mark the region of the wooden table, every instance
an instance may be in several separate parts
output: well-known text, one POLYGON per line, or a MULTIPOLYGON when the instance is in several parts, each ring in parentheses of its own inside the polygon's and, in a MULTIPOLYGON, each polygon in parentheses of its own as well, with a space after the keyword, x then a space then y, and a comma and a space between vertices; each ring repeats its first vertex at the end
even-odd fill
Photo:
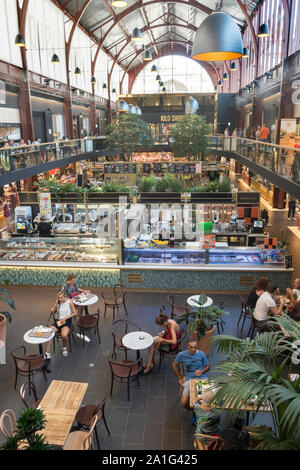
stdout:
POLYGON ((88 383, 73 382, 53 380, 47 390, 38 408, 43 410, 47 420, 45 428, 38 433, 44 435, 48 443, 59 446, 63 446, 65 442, 88 386, 88 383))
MULTIPOLYGON (((191 379, 190 382, 190 407, 193 408, 193 404, 197 399, 198 398, 196 390, 196 382, 200 381, 198 379, 191 379)), ((250 405, 246 406, 242 406, 239 411, 245 411, 247 414, 246 423, 248 426, 249 422, 250 413, 256 411, 256 406, 254 405, 250 405)), ((257 410, 260 412, 271 412, 271 408, 268 406, 263 406, 265 407, 261 407, 257 410)), ((224 409, 228 410, 233 409, 234 403, 231 404, 231 405, 223 407, 224 406, 217 406, 216 408, 220 409, 224 409)), ((210 386, 204 387, 208 389, 214 386, 213 382, 212 384, 211 382, 210 386)))

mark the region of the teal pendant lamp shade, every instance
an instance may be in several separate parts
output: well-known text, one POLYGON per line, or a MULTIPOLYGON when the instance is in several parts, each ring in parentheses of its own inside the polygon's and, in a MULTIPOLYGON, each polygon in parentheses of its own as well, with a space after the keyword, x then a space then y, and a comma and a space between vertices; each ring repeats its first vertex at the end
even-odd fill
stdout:
POLYGON ((60 63, 60 60, 57 54, 53 54, 51 61, 51 62, 55 64, 56 63, 60 63))
POLYGON ((223 78, 223 80, 229 80, 229 76, 228 73, 224 73, 223 78))
POLYGON ((141 111, 140 107, 136 106, 136 113, 139 117, 140 116, 142 115, 142 111, 141 111))
POLYGON ((129 104, 129 113, 132 114, 136 114, 136 108, 133 104, 129 104))
POLYGON ((138 28, 134 28, 132 35, 132 38, 130 38, 134 41, 140 41, 142 37, 141 32, 142 31, 138 28))
POLYGON ((249 56, 249 50, 246 46, 243 50, 243 58, 248 58, 249 56))
POLYGON ((107 86, 105 82, 102 87, 102 89, 107 89, 107 86))
POLYGON ((218 87, 222 87, 223 85, 223 84, 222 80, 219 80, 218 85, 218 87))
POLYGON ((230 67, 231 72, 232 71, 236 71, 237 70, 237 66, 236 62, 233 62, 230 67))
POLYGON ((96 79, 97 78, 93 77, 91 79, 91 84, 96 84, 96 79))
POLYGON ((152 59, 152 55, 150 50, 146 50, 144 57, 144 61, 151 61, 152 59))
POLYGON ((26 47, 26 45, 24 37, 22 34, 18 33, 16 36, 15 41, 15 45, 19 46, 20 47, 26 47))
POLYGON ((119 102, 118 100, 117 107, 117 111, 120 112, 129 112, 129 107, 126 101, 124 100, 120 100, 119 102))
POLYGON ((195 36, 192 54, 193 58, 200 61, 222 61, 231 60, 239 58, 243 55, 243 49, 241 33, 239 28, 231 16, 222 12, 217 12, 208 16, 201 24, 195 36))
POLYGON ((81 71, 79 67, 76 67, 74 73, 76 75, 80 75, 81 73, 81 71))
POLYGON ((268 37, 270 35, 269 28, 267 24, 261 24, 259 28, 258 37, 268 37))
POLYGON ((156 65, 153 65, 151 69, 152 74, 153 73, 157 73, 158 71, 158 69, 156 65))
POLYGON ((199 109, 199 105, 196 99, 192 97, 190 97, 187 101, 185 107, 185 114, 196 114, 198 109, 199 109))
POLYGON ((160 82, 161 80, 161 76, 158 74, 156 77, 156 81, 160 82))
POLYGON ((112 94, 116 94, 116 89, 114 87, 112 90, 112 94))

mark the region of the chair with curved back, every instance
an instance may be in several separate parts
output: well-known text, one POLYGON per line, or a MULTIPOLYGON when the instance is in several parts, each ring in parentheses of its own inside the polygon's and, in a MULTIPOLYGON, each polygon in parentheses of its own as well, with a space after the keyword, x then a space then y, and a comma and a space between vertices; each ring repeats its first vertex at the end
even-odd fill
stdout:
POLYGON ((81 427, 89 429, 91 425, 94 416, 97 416, 97 420, 95 428, 95 434, 99 451, 100 449, 100 445, 97 430, 97 424, 103 421, 107 431, 108 435, 110 435, 110 431, 109 431, 104 412, 107 395, 101 399, 97 405, 85 405, 80 408, 77 413, 75 418, 79 427, 81 427))
MULTIPOLYGON (((186 300, 186 297, 179 294, 168 294, 167 299, 167 301, 171 308, 171 319, 174 319, 176 322, 176 317, 189 312, 189 307, 186 300)), ((188 323, 188 319, 187 318, 186 323, 187 324, 188 323)))
POLYGON ((159 369, 161 368, 161 364, 163 359, 168 358, 174 358, 182 349, 182 344, 187 334, 187 331, 185 330, 180 329, 180 336, 177 341, 176 348, 172 349, 171 350, 172 346, 171 344, 161 343, 158 351, 160 356, 159 361, 159 369))
MULTIPOLYGON (((215 317, 212 323, 215 325, 216 325, 218 334, 220 334, 220 329, 223 333, 224 329, 225 321, 224 322, 223 318, 219 318, 215 317)), ((223 299, 219 298, 214 298, 214 305, 215 305, 221 309, 224 310, 225 308, 225 303, 223 299)))
POLYGON ((26 408, 37 408, 39 405, 41 401, 42 400, 38 398, 35 386, 34 386, 33 382, 26 382, 21 386, 20 391, 20 395, 23 402, 26 408), (29 406, 28 402, 26 400, 26 396, 32 394, 33 396, 34 402, 29 406))
POLYGON ((7 409, 1 414, 0 419, 0 429, 6 439, 7 438, 13 436, 16 432, 17 427, 17 423, 16 416, 13 410, 9 409, 7 409), (7 427, 6 421, 8 422, 8 426, 7 427))
POLYGON ((117 310, 119 310, 119 307, 123 305, 125 312, 126 316, 128 316, 128 314, 125 301, 126 295, 126 290, 125 286, 121 283, 119 283, 113 286, 115 294, 117 306, 117 310))
POLYGON ((115 361, 109 358, 109 363, 111 370, 111 385, 110 396, 112 395, 114 380, 116 378, 120 380, 120 382, 127 381, 127 388, 128 402, 130 399, 130 380, 135 377, 138 385, 140 385, 138 375, 142 369, 141 368, 141 357, 137 361, 133 362, 128 360, 122 361, 115 361))
POLYGON ((86 331, 87 331, 93 328, 95 336, 97 333, 99 344, 101 344, 101 341, 99 331, 99 325, 100 311, 98 308, 97 313, 86 315, 78 315, 76 316, 77 320, 77 326, 79 330, 80 337, 82 338, 83 346, 84 348, 85 344, 84 335, 86 331))
POLYGON ((22 347, 17 348, 10 353, 14 361, 16 369, 15 379, 15 383, 14 387, 16 390, 18 376, 19 374, 22 376, 27 376, 29 382, 32 382, 33 375, 39 372, 43 372, 44 377, 47 382, 46 370, 45 372, 44 359, 43 353, 42 355, 26 355, 26 350, 25 346, 20 346, 22 347), (23 355, 19 354, 19 351, 23 351, 23 355))
POLYGON ((97 415, 94 415, 88 432, 82 430, 70 432, 67 437, 64 445, 62 450, 87 450, 94 449, 93 442, 93 435, 96 424, 98 419, 97 415))
POLYGON ((132 331, 141 331, 141 328, 137 324, 126 319, 121 319, 113 322, 111 328, 111 330, 114 342, 112 357, 116 360, 116 349, 121 350, 119 351, 124 351, 125 355, 125 359, 127 360, 127 353, 128 349, 123 345, 122 340, 125 335, 132 331))
POLYGON ((239 319, 237 323, 237 327, 238 326, 242 318, 243 320, 241 329, 241 333, 243 331, 244 325, 247 318, 251 320, 252 316, 252 315, 249 314, 249 311, 246 299, 245 298, 242 294, 241 296, 240 294, 241 308, 239 319))
POLYGON ((208 436, 210 435, 196 433, 195 435, 194 433, 194 449, 199 451, 203 450, 207 451, 208 450, 223 450, 224 448, 224 440, 221 438, 217 436, 208 436))
MULTIPOLYGON (((61 332, 59 329, 55 334, 54 338, 53 339, 53 351, 55 354, 56 346, 55 348, 55 343, 62 339, 61 332)), ((47 321, 47 325, 48 327, 54 324, 55 320, 56 320, 55 316, 56 312, 51 312, 49 316, 47 321)), ((68 339, 70 351, 72 351, 71 339, 71 335, 74 342, 74 326, 72 321, 72 323, 71 330, 69 336, 68 334, 68 339)))
POLYGON ((113 311, 113 321, 115 321, 115 311, 117 308, 117 302, 116 293, 114 287, 110 287, 104 288, 101 295, 104 303, 104 318, 106 317, 107 309, 112 309, 113 311))

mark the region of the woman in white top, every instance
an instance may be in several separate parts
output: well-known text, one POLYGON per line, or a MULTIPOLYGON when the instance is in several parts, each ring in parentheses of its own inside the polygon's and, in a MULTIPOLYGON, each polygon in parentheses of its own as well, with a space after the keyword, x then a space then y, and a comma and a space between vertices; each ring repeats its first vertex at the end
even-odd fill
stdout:
MULTIPOLYGON (((267 289, 259 298, 256 303, 255 309, 253 313, 256 323, 258 327, 267 327, 267 323, 271 316, 277 316, 281 314, 284 304, 284 299, 282 298, 280 299, 280 303, 278 307, 276 305, 276 297, 279 293, 277 286, 270 285, 267 289)), ((270 329, 274 329, 272 326, 270 329)))
MULTIPOLYGON (((67 356, 68 352, 66 347, 67 343, 68 335, 70 334, 72 322, 72 318, 76 315, 76 311, 72 300, 67 297, 64 293, 60 292, 57 296, 57 299, 53 307, 50 311, 52 313, 57 312, 57 318, 54 323, 51 327, 55 332, 60 331, 62 339, 63 344, 63 348, 62 352, 63 356, 67 356)), ((46 357, 50 358, 49 352, 50 346, 50 342, 47 342, 45 348, 46 357)))

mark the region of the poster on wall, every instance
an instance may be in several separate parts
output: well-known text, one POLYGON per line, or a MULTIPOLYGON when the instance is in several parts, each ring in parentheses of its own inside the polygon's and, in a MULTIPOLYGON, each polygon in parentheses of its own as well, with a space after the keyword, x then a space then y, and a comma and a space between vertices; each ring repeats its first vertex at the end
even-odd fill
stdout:
POLYGON ((52 213, 51 198, 51 194, 49 193, 40 193, 39 197, 40 213, 43 216, 47 217, 51 217, 52 213))
POLYGON ((280 138, 280 145, 294 146, 295 142, 296 128, 297 124, 297 120, 293 118, 289 118, 285 119, 281 119, 280 138))

